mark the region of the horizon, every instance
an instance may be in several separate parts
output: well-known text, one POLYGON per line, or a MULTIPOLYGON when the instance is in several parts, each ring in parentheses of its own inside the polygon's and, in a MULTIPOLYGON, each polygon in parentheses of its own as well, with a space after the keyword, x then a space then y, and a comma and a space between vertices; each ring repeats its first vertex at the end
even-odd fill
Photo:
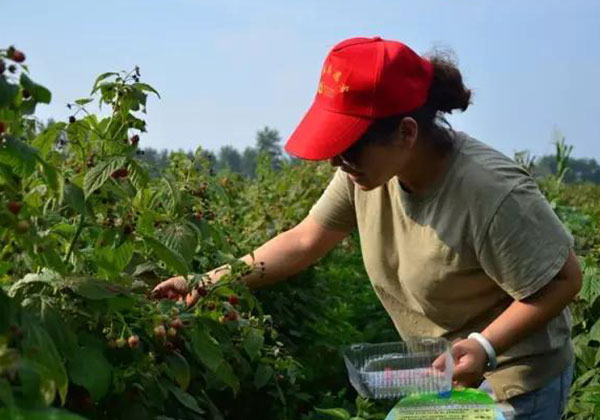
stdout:
POLYGON ((111 0, 94 9, 71 0, 50 4, 37 0, 24 4, 16 2, 0 5, 0 14, 13 17, 4 22, 6 47, 12 44, 26 53, 32 79, 50 89, 54 96, 50 106, 40 105, 36 114, 41 119, 66 120, 70 114, 65 104, 86 96, 98 74, 141 66, 142 80, 156 88, 163 99, 148 98, 148 133, 142 133, 141 148, 195 150, 199 145, 216 153, 225 144, 240 150, 254 145, 256 132, 266 126, 279 130, 283 145, 312 102, 322 62, 330 48, 340 40, 354 36, 378 36, 402 41, 421 54, 436 46, 449 47, 455 53, 467 87, 474 89, 473 103, 465 113, 448 116, 453 128, 463 131, 512 157, 516 151, 526 150, 539 157, 553 153, 552 132, 557 128, 574 148, 572 157, 600 159, 600 142, 593 123, 600 86, 595 80, 600 68, 600 50, 585 47, 600 38, 600 3, 588 0, 571 3, 537 0, 525 3, 512 0, 498 4, 489 0, 476 3, 460 0, 449 4, 432 0, 417 3, 376 1, 367 6, 356 1, 321 4, 315 1, 283 5, 270 0, 257 3, 177 0, 166 4, 148 4, 135 0, 124 3, 111 0))

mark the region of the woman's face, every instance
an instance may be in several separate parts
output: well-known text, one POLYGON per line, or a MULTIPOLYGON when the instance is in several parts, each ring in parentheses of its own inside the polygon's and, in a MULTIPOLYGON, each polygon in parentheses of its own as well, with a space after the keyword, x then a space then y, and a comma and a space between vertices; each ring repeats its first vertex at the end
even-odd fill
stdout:
POLYGON ((409 130, 403 129, 404 121, 399 128, 388 141, 381 143, 361 139, 344 152, 330 159, 330 163, 335 167, 340 167, 361 190, 371 190, 384 184, 390 179, 401 172, 410 153, 411 146, 416 138, 416 126, 409 130))

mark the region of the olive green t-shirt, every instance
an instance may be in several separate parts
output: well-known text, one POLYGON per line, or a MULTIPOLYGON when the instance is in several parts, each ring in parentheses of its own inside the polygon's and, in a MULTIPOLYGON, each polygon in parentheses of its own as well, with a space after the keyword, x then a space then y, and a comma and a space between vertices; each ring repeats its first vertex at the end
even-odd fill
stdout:
MULTIPOLYGON (((364 264, 373 288, 403 339, 413 336, 443 336, 453 340, 484 329, 515 300, 523 299, 535 293, 553 279, 566 262, 573 241, 530 175, 505 155, 461 132, 454 132, 455 141, 449 166, 442 181, 424 194, 406 193, 395 176, 382 186, 367 192, 356 187, 343 171, 338 170, 323 194, 310 211, 312 217, 327 228, 346 231, 358 228, 364 264)), ((574 361, 571 339, 571 316, 567 307, 545 326, 498 356, 499 367, 485 375, 499 401, 542 387, 574 361)))

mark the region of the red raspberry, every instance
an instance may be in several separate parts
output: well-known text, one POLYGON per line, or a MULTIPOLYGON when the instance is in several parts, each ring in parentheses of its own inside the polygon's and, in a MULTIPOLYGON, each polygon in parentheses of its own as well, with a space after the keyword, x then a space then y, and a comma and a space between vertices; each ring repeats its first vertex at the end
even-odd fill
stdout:
POLYGON ((137 135, 135 135, 131 137, 131 144, 135 146, 139 143, 139 136, 137 135))
POLYGON ((12 61, 13 60, 16 62, 21 63, 25 61, 25 54, 22 52, 18 50, 14 50, 12 57, 12 61))
POLYGON ((227 314, 227 319, 231 321, 236 321, 238 318, 238 313, 236 311, 232 311, 227 314))
POLYGON ((7 206, 7 207, 9 210, 11 212, 16 215, 21 211, 22 204, 20 202, 14 201, 10 201, 7 206))
POLYGON ((128 172, 127 168, 121 168, 112 173, 111 177, 116 179, 117 178, 122 178, 127 177, 128 173, 128 172))
POLYGON ((238 296, 234 295, 230 295, 228 298, 229 303, 232 305, 237 305, 239 302, 239 300, 238 296))
POLYGON ((180 318, 176 318, 172 320, 170 324, 172 328, 176 329, 177 330, 182 328, 183 326, 183 324, 180 318))

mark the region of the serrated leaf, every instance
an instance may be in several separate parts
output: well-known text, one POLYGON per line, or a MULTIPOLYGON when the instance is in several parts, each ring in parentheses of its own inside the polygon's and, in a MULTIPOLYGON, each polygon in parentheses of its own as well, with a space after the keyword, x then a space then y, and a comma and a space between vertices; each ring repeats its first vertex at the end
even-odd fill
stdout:
POLYGON ((17 174, 24 177, 32 174, 35 170, 38 155, 37 154, 37 150, 26 143, 11 136, 5 136, 3 147, 0 148, 0 162, 10 166, 13 171, 17 174))
POLYGON ((262 364, 257 368, 254 379, 254 384, 257 389, 261 388, 268 383, 271 378, 273 374, 273 368, 268 365, 262 364))
POLYGON ((177 214, 180 213, 181 207, 181 197, 172 179, 167 178, 163 178, 163 179, 167 186, 167 190, 169 194, 170 199, 170 203, 169 210, 173 213, 177 214))
POLYGON ((20 80, 21 85, 30 92, 31 96, 35 102, 43 103, 48 104, 51 102, 51 92, 45 87, 34 82, 28 77, 26 73, 21 73, 20 80))
POLYGON ((77 294, 91 300, 101 300, 111 298, 119 294, 121 291, 119 287, 113 284, 104 281, 100 281, 90 277, 69 277, 64 280, 64 284, 77 294))
POLYGON ((221 380, 227 385, 231 387, 235 395, 239 389, 239 380, 235 374, 230 364, 225 360, 223 360, 218 367, 215 372, 216 376, 221 380))
POLYGON ((99 163, 89 171, 86 174, 84 179, 83 188, 86 199, 96 190, 100 188, 112 174, 114 172, 125 165, 126 161, 126 157, 112 157, 99 163))
POLYGON ((67 183, 64 188, 64 199, 67 204, 78 213, 80 214, 84 213, 85 209, 85 197, 82 189, 76 185, 72 183, 67 183))
POLYGON ((96 253, 98 265, 110 272, 118 274, 126 267, 131 260, 135 249, 134 243, 131 241, 126 241, 116 248, 108 247, 101 248, 96 250, 96 253))
POLYGON ((56 143, 66 124, 61 122, 59 123, 54 123, 40 134, 32 141, 32 145, 39 150, 40 156, 44 158, 46 157, 56 143))
POLYGON ((582 270, 583 276, 583 282, 581 290, 579 296, 589 304, 593 304, 596 299, 600 296, 600 269, 594 265, 584 262, 582 270))
POLYGON ((186 275, 189 271, 188 265, 185 260, 180 254, 173 250, 169 248, 165 245, 156 239, 151 237, 144 237, 145 242, 164 263, 170 268, 180 275, 186 275))
POLYGON ((197 358, 212 371, 216 371, 220 364, 224 361, 221 349, 218 343, 208 332, 203 326, 199 326, 191 331, 190 336, 193 351, 197 358))
POLYGON ((57 390, 61 400, 61 404, 65 404, 68 385, 68 379, 65 367, 53 341, 45 330, 35 321, 25 323, 24 328, 25 332, 22 346, 24 356, 31 364, 39 375, 41 381, 42 391, 47 404, 51 403, 54 399, 57 390))
POLYGON ((143 190, 149 182, 150 177, 148 171, 143 167, 138 162, 134 160, 130 160, 128 164, 129 176, 128 175, 129 180, 132 184, 136 190, 143 190))
POLYGON ((39 161, 41 165, 42 169, 42 174, 47 184, 50 188, 56 192, 59 192, 62 181, 58 172, 55 168, 40 158, 39 161))
POLYGON ((108 391, 110 387, 112 374, 112 367, 104 355, 99 349, 92 347, 82 347, 69 358, 68 365, 69 375, 73 383, 81 386, 87 389, 94 401, 99 401, 108 391))
POLYGON ((101 74, 100 74, 95 81, 91 93, 92 94, 98 89, 99 85, 100 82, 111 76, 116 76, 119 74, 115 72, 106 72, 101 74))
POLYGON ((187 225, 179 223, 174 223, 166 226, 162 232, 162 242, 171 249, 176 251, 184 258, 186 262, 190 262, 195 254, 197 243, 197 237, 194 231, 187 225))
POLYGON ((167 371, 171 378, 177 382, 181 389, 185 391, 188 387, 190 382, 191 377, 189 364, 185 358, 178 352, 172 352, 166 359, 167 371))
POLYGON ((187 408, 196 413, 201 415, 206 412, 200 408, 197 401, 193 396, 174 386, 170 386, 169 390, 182 405, 187 408))
POLYGON ((260 355, 260 351, 264 343, 264 338, 262 330, 255 328, 249 328, 249 330, 243 341, 243 346, 246 352, 252 360, 256 359, 260 355))

